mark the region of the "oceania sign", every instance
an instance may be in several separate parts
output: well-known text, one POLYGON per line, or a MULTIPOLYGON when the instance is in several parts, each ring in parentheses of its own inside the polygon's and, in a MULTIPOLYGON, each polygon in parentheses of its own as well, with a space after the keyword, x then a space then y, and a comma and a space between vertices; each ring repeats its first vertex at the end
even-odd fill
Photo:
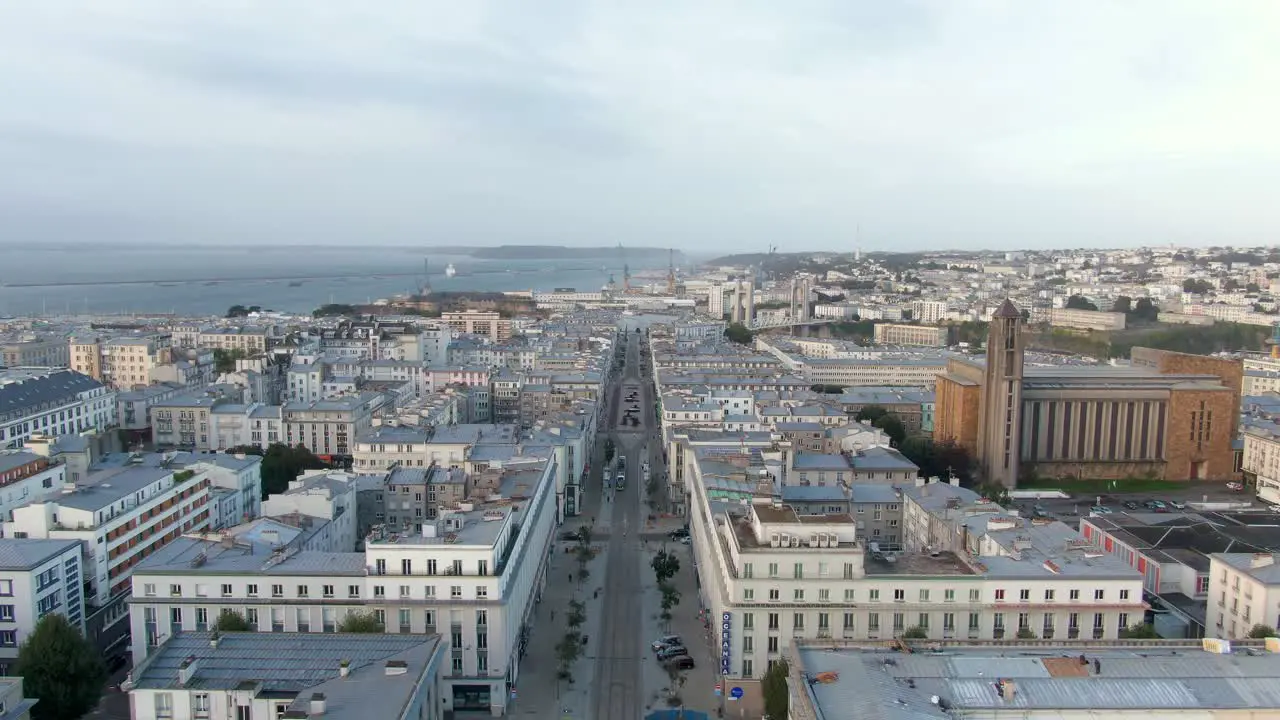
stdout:
POLYGON ((730 612, 723 612, 721 620, 721 674, 726 676, 731 674, 732 654, 731 648, 732 628, 732 616, 730 612))

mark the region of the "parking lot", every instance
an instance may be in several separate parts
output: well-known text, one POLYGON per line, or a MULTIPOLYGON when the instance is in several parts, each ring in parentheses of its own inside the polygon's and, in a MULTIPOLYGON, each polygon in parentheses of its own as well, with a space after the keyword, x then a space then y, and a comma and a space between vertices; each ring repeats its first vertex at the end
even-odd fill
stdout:
POLYGON ((1259 509, 1269 509, 1268 505, 1259 501, 1247 489, 1233 490, 1225 482, 1191 483, 1181 486, 1156 488, 1132 492, 1109 491, 1087 494, 1073 494, 1067 499, 1050 498, 1034 499, 1013 498, 1013 506, 1027 516, 1037 515, 1067 521, 1089 513, 1097 506, 1111 512, 1179 512, 1196 503, 1245 503, 1259 509))

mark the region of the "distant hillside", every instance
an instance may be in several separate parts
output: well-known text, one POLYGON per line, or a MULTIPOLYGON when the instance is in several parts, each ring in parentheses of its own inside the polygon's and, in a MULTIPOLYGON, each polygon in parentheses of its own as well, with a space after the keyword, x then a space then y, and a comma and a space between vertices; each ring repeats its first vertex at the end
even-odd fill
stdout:
MULTIPOLYGON (((621 253, 618 247, 575 247, 540 245, 504 245, 493 247, 455 246, 437 246, 426 249, 448 254, 464 255, 482 259, 509 259, 527 260, 558 259, 569 257, 576 259, 618 259, 622 253, 629 258, 650 258, 667 255, 668 249, 664 248, 627 246, 621 253)), ((677 261, 682 261, 683 253, 676 249, 675 254, 677 261)))

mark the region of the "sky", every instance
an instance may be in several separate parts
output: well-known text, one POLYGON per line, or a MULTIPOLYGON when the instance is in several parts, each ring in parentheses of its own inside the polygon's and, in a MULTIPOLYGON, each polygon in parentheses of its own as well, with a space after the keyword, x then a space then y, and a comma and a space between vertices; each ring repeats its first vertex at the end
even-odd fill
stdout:
POLYGON ((672 246, 695 252, 853 250, 1110 247, 1176 244, 1255 245, 1280 243, 1280 7, 1276 0, 736 0, 376 2, 108 0, 94 3, 41 0, 0 6, 0 243, 117 242, 158 244, 491 245, 509 243, 672 246))

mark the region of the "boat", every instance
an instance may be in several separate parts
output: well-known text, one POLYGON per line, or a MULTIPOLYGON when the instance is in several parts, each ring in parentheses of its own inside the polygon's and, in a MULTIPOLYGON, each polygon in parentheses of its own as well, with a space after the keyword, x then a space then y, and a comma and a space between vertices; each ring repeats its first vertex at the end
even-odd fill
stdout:
POLYGON ((298 287, 303 285, 303 281, 299 280, 297 280, 289 282, 289 286, 292 287, 298 287))
POLYGON ((454 277, 457 273, 455 266, 451 263, 445 268, 445 276, 449 278, 454 277))

